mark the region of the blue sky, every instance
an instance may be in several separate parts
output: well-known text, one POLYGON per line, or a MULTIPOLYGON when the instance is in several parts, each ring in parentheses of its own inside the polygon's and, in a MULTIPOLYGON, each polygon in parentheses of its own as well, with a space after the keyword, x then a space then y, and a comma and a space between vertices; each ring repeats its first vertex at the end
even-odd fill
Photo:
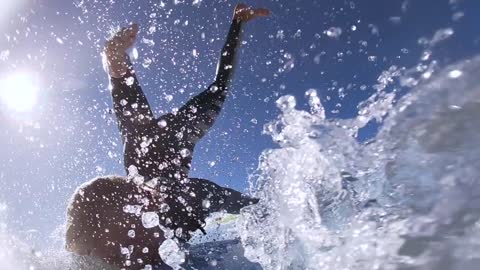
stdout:
MULTIPOLYGON (((8 51, 8 57, 0 61, 0 73, 6 75, 23 69, 38 76, 35 83, 40 90, 38 104, 29 112, 20 114, 4 106, 0 110, 0 201, 7 204, 12 217, 9 222, 22 231, 35 229, 44 233, 61 224, 67 199, 79 184, 99 175, 123 174, 121 142, 113 116, 109 111, 111 105, 106 76, 102 68, 100 53, 105 38, 113 27, 132 22, 139 22, 142 28, 136 48, 139 53, 136 68, 145 92, 158 115, 181 105, 192 95, 202 90, 213 81, 218 53, 224 41, 235 1, 151 0, 110 1, 9 0, 6 10, 0 13, 0 53, 8 51)), ((269 7, 274 14, 269 18, 250 22, 245 29, 245 38, 233 87, 221 117, 211 132, 197 147, 191 175, 211 179, 220 184, 243 190, 247 185, 247 175, 255 169, 261 151, 275 146, 268 137, 261 134, 263 125, 279 115, 274 102, 281 95, 290 94, 296 96, 298 107, 307 109, 304 92, 311 88, 317 89, 330 118, 348 118, 356 116, 358 103, 374 93, 373 87, 379 74, 393 65, 410 68, 416 65, 425 47, 417 41, 423 37, 430 39, 438 29, 454 29, 454 35, 431 49, 440 66, 479 54, 480 48, 480 2, 473 0, 362 0, 246 1, 251 5, 269 7), (337 38, 328 37, 324 32, 332 27, 342 28, 342 34, 337 38), (345 96, 338 94, 341 87, 345 96)), ((372 124, 360 133, 360 139, 365 140, 373 136, 377 125, 372 124)), ((7 91, 18 91, 14 86, 7 91)))

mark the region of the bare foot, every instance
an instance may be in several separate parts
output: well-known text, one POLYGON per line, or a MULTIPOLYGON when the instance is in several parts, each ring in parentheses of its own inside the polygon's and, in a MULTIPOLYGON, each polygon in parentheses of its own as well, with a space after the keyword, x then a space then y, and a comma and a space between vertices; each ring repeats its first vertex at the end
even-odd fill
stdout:
POLYGON ((128 70, 128 57, 126 53, 126 50, 132 47, 136 40, 139 29, 139 27, 136 23, 131 25, 123 28, 118 32, 109 40, 106 42, 104 50, 107 60, 109 68, 109 72, 111 76, 117 78, 121 78, 128 70))
POLYGON ((235 8, 234 15, 234 19, 240 20, 241 21, 246 22, 258 17, 265 17, 270 15, 270 11, 268 9, 262 8, 252 8, 247 6, 247 5, 240 3, 235 8))

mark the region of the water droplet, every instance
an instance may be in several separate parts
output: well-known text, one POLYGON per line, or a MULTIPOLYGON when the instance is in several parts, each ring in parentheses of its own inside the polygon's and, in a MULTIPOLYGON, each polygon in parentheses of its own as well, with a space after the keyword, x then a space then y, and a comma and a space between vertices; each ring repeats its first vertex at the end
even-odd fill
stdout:
POLYGON ((430 46, 434 46, 440 42, 445 40, 449 38, 454 34, 454 30, 451 28, 444 28, 446 29, 441 29, 436 32, 432 38, 430 42, 430 46))
POLYGON ((145 58, 144 59, 142 65, 144 68, 147 68, 152 64, 153 60, 147 57, 145 58))
POLYGON ((158 250, 158 252, 162 260, 168 265, 175 269, 180 269, 180 265, 184 263, 185 261, 185 253, 181 251, 181 250, 177 244, 173 239, 166 239, 160 246, 158 250))
POLYGON ((156 44, 155 43, 152 39, 142 38, 141 42, 147 45, 148 46, 152 47, 156 44))
POLYGON ((182 228, 181 228, 177 228, 175 231, 175 236, 180 238, 181 236, 182 238, 183 230, 182 228))
POLYGON ((426 61, 429 60, 432 54, 432 52, 428 50, 427 50, 423 52, 421 58, 422 61, 426 61))
POLYGON ((167 126, 167 122, 166 121, 162 119, 163 120, 158 121, 158 126, 162 128, 166 127, 167 126))
POLYGON ((126 255, 130 254, 130 253, 129 249, 125 247, 121 247, 121 253, 122 255, 126 255))
POLYGON ((397 16, 393 16, 389 18, 390 21, 395 24, 400 24, 401 22, 401 17, 397 16))
POLYGON ((457 105, 449 105, 448 108, 452 110, 459 110, 463 108, 457 105))
POLYGON ((142 223, 144 227, 148 229, 151 228, 155 227, 159 225, 159 217, 157 213, 153 212, 146 212, 142 214, 142 223))
POLYGON ((455 79, 461 77, 463 73, 461 70, 453 70, 449 72, 448 76, 451 78, 455 79))
POLYGON ((285 37, 284 31, 282 30, 278 30, 276 36, 277 39, 284 39, 285 37))
POLYGON ((294 35, 293 37, 296 38, 300 38, 302 33, 301 29, 298 29, 294 35))
POLYGON ((139 54, 137 48, 133 48, 132 50, 132 54, 131 56, 133 60, 137 60, 139 58, 139 54))
POLYGON ((308 102, 310 106, 311 110, 312 113, 317 115, 320 116, 321 119, 325 119, 325 112, 317 93, 317 90, 315 89, 308 89, 305 94, 308 98, 308 102))
POLYGON ((428 71, 424 73, 423 72, 422 77, 425 79, 429 79, 432 75, 432 71, 428 71))
POLYGON ((132 179, 133 182, 137 185, 142 185, 144 182, 144 177, 140 175, 135 175, 132 179))
POLYGON ((336 38, 340 37, 342 33, 342 29, 339 27, 331 27, 323 33, 327 34, 326 35, 332 38, 336 38))
POLYGON ((194 0, 192 4, 194 6, 199 6, 201 4, 203 0, 194 0))
POLYGON ((123 208, 123 210, 125 213, 134 214, 139 214, 143 207, 142 205, 125 205, 123 208))
POLYGON ((214 85, 210 87, 209 90, 210 92, 214 93, 218 91, 218 87, 214 85))
POLYGON ((453 21, 457 21, 464 17, 464 13, 462 12, 457 12, 452 15, 452 19, 453 21))
POLYGON ((277 107, 281 110, 284 111, 292 110, 294 109, 296 105, 296 101, 294 96, 288 95, 287 95, 279 98, 276 102, 277 107))
POLYGON ((147 32, 147 34, 152 34, 156 32, 156 26, 152 25, 153 26, 150 26, 147 32))
POLYGON ((204 200, 202 200, 202 207, 206 209, 210 208, 211 204, 210 200, 206 199, 204 200))
POLYGON ((131 76, 125 79, 125 81, 126 85, 129 86, 133 85, 135 81, 135 78, 132 76, 131 76))
POLYGON ((165 203, 161 203, 163 204, 160 204, 159 208, 159 212, 161 213, 165 213, 169 211, 170 209, 169 205, 165 203))
POLYGON ((189 157, 191 153, 189 149, 184 148, 184 150, 183 148, 180 152, 180 155, 184 158, 188 157, 188 155, 189 157))
POLYGON ((4 50, 0 52, 0 59, 1 61, 5 61, 8 60, 10 53, 10 51, 8 50, 4 50))
POLYGON ((295 67, 295 63, 294 59, 290 59, 292 60, 287 61, 283 67, 283 70, 286 72, 290 72, 295 67))
POLYGON ((371 30, 371 34, 373 35, 377 35, 378 37, 379 33, 379 30, 377 26, 373 24, 369 24, 368 26, 371 30))

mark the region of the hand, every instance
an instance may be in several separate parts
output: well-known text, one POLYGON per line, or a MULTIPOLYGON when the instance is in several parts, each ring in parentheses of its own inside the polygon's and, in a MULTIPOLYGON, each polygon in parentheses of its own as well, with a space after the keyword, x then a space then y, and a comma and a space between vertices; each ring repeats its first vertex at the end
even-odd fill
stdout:
POLYGON ((246 22, 258 17, 265 17, 270 15, 270 11, 268 9, 260 8, 256 8, 256 9, 246 6, 248 5, 242 4, 238 4, 235 8, 234 14, 234 18, 243 22, 246 22))

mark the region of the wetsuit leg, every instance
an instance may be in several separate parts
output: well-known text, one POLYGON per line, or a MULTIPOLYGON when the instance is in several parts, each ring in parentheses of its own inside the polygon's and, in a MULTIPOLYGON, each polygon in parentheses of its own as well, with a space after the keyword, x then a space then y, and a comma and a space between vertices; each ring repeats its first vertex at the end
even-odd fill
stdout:
POLYGON ((232 78, 234 69, 236 56, 240 42, 242 22, 234 20, 231 25, 226 42, 221 52, 220 59, 217 67, 216 80, 206 90, 194 97, 181 107, 175 117, 174 121, 181 126, 188 135, 186 139, 193 146, 198 140, 204 136, 209 129, 213 125, 219 114, 225 101, 232 78))

